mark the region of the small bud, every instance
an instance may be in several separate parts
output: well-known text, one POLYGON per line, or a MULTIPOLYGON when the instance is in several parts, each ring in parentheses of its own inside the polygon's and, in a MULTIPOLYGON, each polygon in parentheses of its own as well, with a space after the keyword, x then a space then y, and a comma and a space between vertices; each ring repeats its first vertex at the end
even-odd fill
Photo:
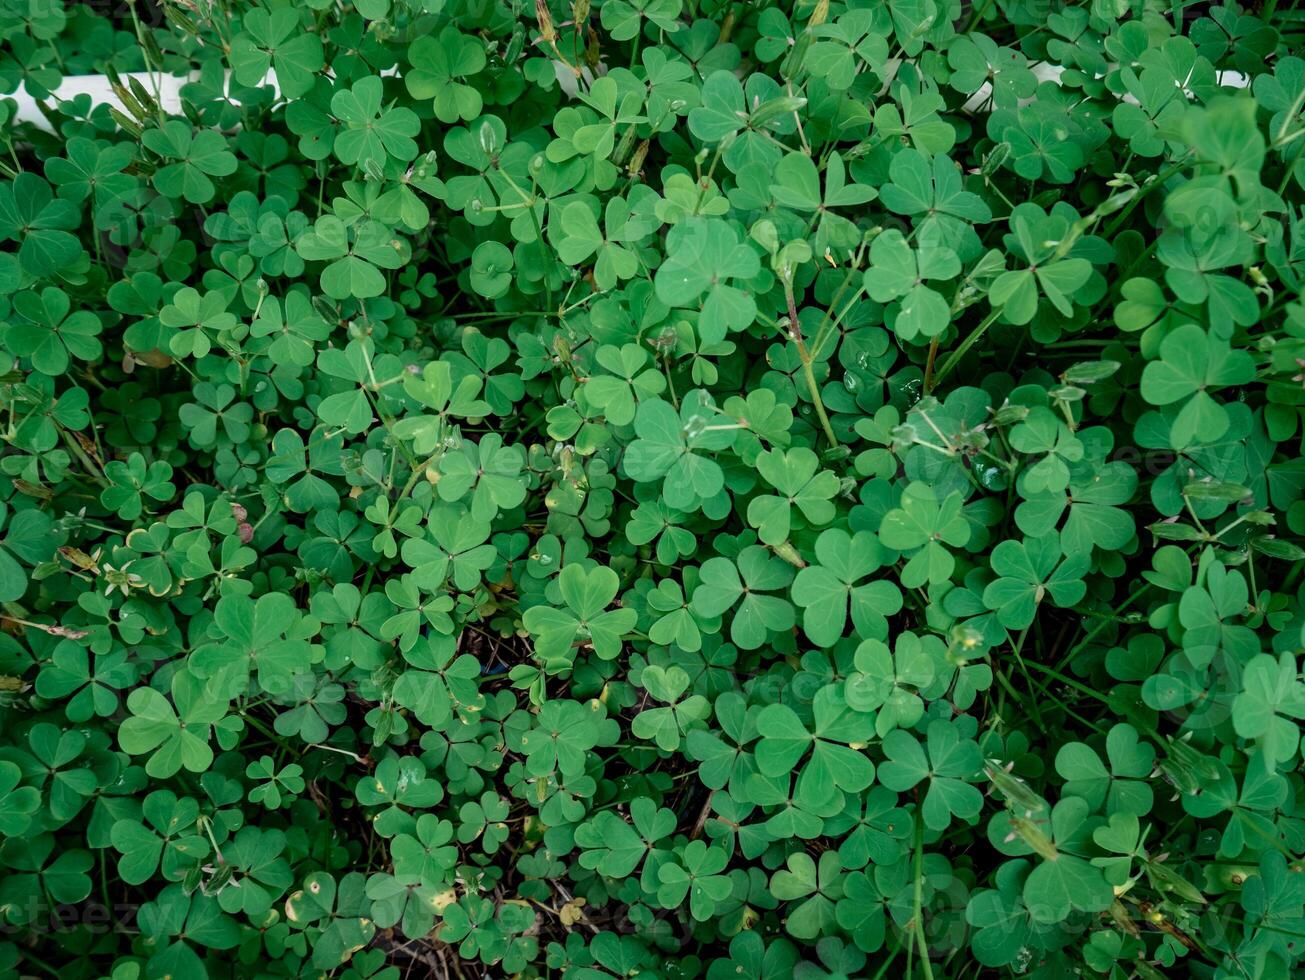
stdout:
POLYGON ((627 167, 627 172, 629 176, 633 177, 637 176, 640 172, 650 147, 649 140, 645 139, 635 149, 627 167))
POLYGON ((535 0, 536 18, 542 41, 550 43, 554 41, 557 36, 550 11, 547 4, 547 0, 535 0))

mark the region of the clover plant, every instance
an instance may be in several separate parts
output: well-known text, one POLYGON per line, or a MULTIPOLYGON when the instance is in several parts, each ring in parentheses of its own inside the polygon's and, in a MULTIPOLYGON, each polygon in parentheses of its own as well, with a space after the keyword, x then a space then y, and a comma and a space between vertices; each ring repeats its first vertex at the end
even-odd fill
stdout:
POLYGON ((1305 22, 1295 4, 1137 0, 154 0, 113 4, 3 0, 0 20, 0 978, 430 978, 920 980, 990 976, 1287 980, 1305 955, 1305 577, 1305 22), (83 75, 101 76, 113 99, 84 94, 83 75))

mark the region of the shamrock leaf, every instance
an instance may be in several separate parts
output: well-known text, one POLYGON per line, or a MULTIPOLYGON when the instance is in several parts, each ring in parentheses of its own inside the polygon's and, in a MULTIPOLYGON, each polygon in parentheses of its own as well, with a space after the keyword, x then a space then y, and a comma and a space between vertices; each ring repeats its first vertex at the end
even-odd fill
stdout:
POLYGON ((879 768, 879 781, 890 790, 903 793, 928 779, 928 784, 921 808, 925 825, 933 830, 944 831, 954 818, 969 821, 977 817, 982 808, 983 797, 979 790, 968 781, 976 776, 982 764, 982 755, 977 743, 963 737, 951 721, 935 720, 929 724, 926 734, 927 749, 909 732, 899 729, 888 733, 883 740, 883 749, 887 760, 879 768))
POLYGON ((610 811, 603 811, 576 828, 576 842, 582 849, 580 864, 613 879, 626 879, 650 856, 654 859, 645 867, 650 867, 670 852, 657 845, 675 832, 676 816, 671 810, 658 807, 649 797, 636 797, 629 805, 630 823, 610 811))
POLYGON ((866 788, 874 778, 874 765, 865 754, 853 746, 868 741, 872 727, 872 716, 851 709, 833 687, 821 688, 814 701, 812 726, 808 728, 793 710, 785 705, 769 705, 761 711, 756 720, 757 731, 762 737, 755 750, 758 769, 765 775, 775 776, 799 770, 798 763, 810 752, 810 759, 800 767, 800 791, 804 780, 809 786, 809 792, 827 798, 836 788, 850 792, 858 792, 866 788))
POLYGON ((54 196, 49 184, 33 173, 24 172, 18 174, 13 181, 0 183, 0 237, 19 243, 18 258, 23 270, 32 276, 46 276, 58 270, 71 268, 83 253, 79 239, 69 232, 77 229, 80 221, 80 211, 72 201, 54 196))
POLYGON ((312 90, 316 75, 325 67, 322 41, 316 34, 302 30, 301 15, 296 9, 283 7, 271 10, 252 8, 245 14, 242 21, 243 31, 232 40, 229 58, 236 80, 242 85, 253 86, 262 84, 270 67, 274 68, 281 95, 292 100, 312 90))
POLYGON ((1083 598, 1086 590, 1082 578, 1091 563, 1086 555, 1062 557, 1058 533, 1038 538, 1002 541, 993 551, 991 557, 993 571, 999 576, 983 590, 983 603, 995 612, 1002 625, 1011 630, 1025 629, 1033 622, 1039 605, 1048 597, 1059 607, 1071 606, 1083 598))
POLYGON ((868 532, 857 532, 854 536, 836 528, 822 531, 815 544, 816 563, 800 570, 792 585, 792 601, 804 610, 803 628, 814 643, 831 646, 842 634, 850 612, 853 627, 863 636, 876 636, 887 633, 886 617, 898 612, 902 605, 901 593, 890 580, 861 581, 887 564, 889 556, 876 537, 868 532))
POLYGON ((896 636, 893 651, 881 640, 867 639, 857 647, 854 657, 855 672, 848 675, 845 692, 848 705, 858 711, 875 713, 875 729, 882 736, 896 727, 908 728, 916 724, 924 715, 923 692, 930 691, 946 655, 946 648, 936 636, 920 637, 909 631, 896 636))
POLYGON ((1035 922, 1060 922, 1073 910, 1100 912, 1107 908, 1114 899, 1114 892, 1099 870, 1072 849, 1079 846, 1080 830, 1089 812, 1087 803, 1075 796, 1059 802, 1051 811, 1050 839, 1040 830, 1033 827, 1033 836, 1041 843, 1037 849, 1044 859, 1028 874, 1023 891, 1024 902, 1035 922))
POLYGON ((105 473, 111 483, 101 494, 100 500, 105 507, 117 512, 127 520, 133 520, 141 515, 144 506, 143 498, 147 496, 158 501, 166 501, 172 498, 176 491, 170 480, 173 475, 173 469, 168 463, 161 461, 147 462, 140 453, 132 453, 125 462, 113 460, 106 464, 105 473))
MULTIPOLYGON (((619 282, 634 277, 639 269, 640 261, 635 244, 656 230, 660 222, 647 211, 637 212, 624 198, 616 197, 609 200, 605 209, 602 229, 590 205, 582 201, 572 202, 562 209, 555 238, 559 257, 568 264, 579 265, 593 258, 595 282, 601 290, 615 289, 619 282)), ((637 200, 632 193, 631 201, 637 200)))
POLYGON ((522 735, 522 748, 525 752, 527 769, 533 774, 544 775, 557 771, 565 777, 576 776, 585 770, 591 752, 596 746, 613 742, 612 730, 617 726, 606 717, 601 704, 595 701, 585 705, 570 700, 549 700, 540 707, 535 726, 522 735))
POLYGON ((930 486, 913 481, 903 492, 900 506, 885 514, 880 526, 879 535, 881 543, 887 547, 912 554, 902 573, 902 584, 909 588, 946 582, 951 576, 956 563, 947 547, 964 547, 971 539, 971 526, 962 513, 963 501, 959 493, 953 492, 940 502, 930 486))
POLYGON ((890 230, 878 236, 871 245, 870 258, 871 264, 864 274, 865 288, 870 297, 880 303, 896 302, 890 326, 902 340, 910 342, 932 338, 942 333, 952 321, 948 302, 936 291, 924 285, 925 280, 945 280, 953 278, 961 272, 960 260, 951 248, 923 240, 918 250, 911 247, 901 232, 890 230))
MULTIPOLYGON (((1006 319, 1015 324, 1028 323, 1037 311, 1039 295, 1047 299, 1062 315, 1069 316, 1073 313, 1072 295, 1086 283, 1092 271, 1090 263, 1080 258, 1054 259, 1041 265, 1036 260, 1026 269, 1003 272, 993 283, 988 294, 993 306, 1001 309, 1006 319)), ((1049 254, 1045 247, 1033 254, 1043 256, 1049 254)))
POLYGON ((788 932, 796 938, 810 940, 826 934, 835 928, 835 907, 843 895, 842 883, 844 874, 836 853, 828 851, 821 854, 818 865, 805 851, 789 855, 786 868, 777 870, 771 878, 771 891, 777 899, 794 903, 790 908, 785 924, 788 932))
POLYGON ((189 123, 172 118, 160 127, 146 130, 141 137, 143 145, 164 160, 172 160, 155 171, 152 181, 159 193, 196 204, 203 204, 213 199, 217 189, 211 178, 229 176, 237 169, 236 157, 228 150, 226 140, 218 133, 210 130, 194 131, 189 123))
POLYGON ((476 119, 481 113, 483 102, 480 92, 465 81, 480 72, 486 65, 485 47, 480 39, 463 34, 451 23, 436 36, 421 36, 409 46, 408 57, 412 67, 404 76, 406 87, 413 97, 422 100, 433 99, 436 118, 445 123, 476 119))
POLYGON ((763 594, 784 590, 792 581, 795 573, 792 566, 775 557, 765 548, 754 545, 743 549, 734 560, 720 556, 709 558, 700 569, 699 582, 692 595, 693 611, 707 617, 718 617, 733 609, 730 619, 730 638, 741 650, 759 649, 771 635, 791 629, 795 622, 793 605, 783 596, 763 594))
POLYGON ((14 309, 19 316, 13 319, 3 335, 4 343, 14 354, 29 358, 35 369, 52 376, 67 372, 73 356, 82 361, 93 361, 100 356, 103 348, 98 338, 103 326, 95 314, 86 310, 71 311, 71 298, 59 287, 47 287, 38 294, 34 291, 21 293, 14 298, 14 309))
POLYGON ((675 667, 666 670, 656 665, 650 665, 644 669, 641 680, 644 688, 655 699, 668 703, 666 707, 652 708, 640 712, 632 722, 631 730, 637 737, 654 740, 662 750, 675 751, 679 746, 683 736, 693 724, 707 718, 711 707, 704 696, 696 694, 684 696, 690 685, 689 675, 681 668, 675 667))
POLYGON ((0 832, 9 838, 21 838, 31 825, 33 815, 41 808, 41 794, 38 788, 31 786, 20 786, 22 772, 18 765, 9 761, 0 761, 0 832))
POLYGON ((646 482, 661 479, 664 498, 668 505, 680 510, 693 510, 720 492, 724 485, 724 474, 719 464, 701 451, 726 450, 733 442, 737 429, 735 425, 721 422, 713 424, 715 410, 704 392, 689 393, 682 401, 679 412, 662 399, 651 399, 640 404, 634 422, 637 438, 628 446, 623 462, 626 471, 635 481, 646 482))
POLYGON ((1155 752, 1149 745, 1140 742, 1135 727, 1122 723, 1111 728, 1106 739, 1107 768, 1095 751, 1084 743, 1072 742, 1062 745, 1056 756, 1055 764, 1057 772, 1066 780, 1065 792, 1083 798, 1094 811, 1106 804, 1109 813, 1126 812, 1144 817, 1151 810, 1153 799, 1151 787, 1145 782, 1152 774, 1155 752))
POLYGON ((831 500, 839 489, 839 482, 832 472, 819 469, 819 461, 815 453, 808 449, 800 447, 786 450, 777 449, 759 454, 755 462, 758 473, 781 494, 756 496, 748 503, 748 522, 758 529, 758 535, 764 543, 774 545, 782 543, 789 537, 793 522, 794 511, 800 512, 810 526, 816 527, 829 523, 836 512, 831 500))
POLYGON ((324 656, 322 648, 307 642, 318 630, 318 623, 310 617, 301 617, 289 595, 272 593, 253 600, 245 596, 226 596, 219 600, 214 611, 215 641, 199 645, 191 657, 190 666, 198 677, 211 679, 211 689, 235 698, 246 691, 252 675, 256 674, 259 687, 270 693, 279 694, 287 691, 295 674, 307 671, 324 656))
POLYGON ((720 874, 728 862, 728 853, 718 848, 710 847, 700 839, 688 842, 676 859, 659 866, 657 900, 663 907, 672 908, 681 904, 688 896, 690 913, 696 921, 706 921, 712 916, 718 904, 726 899, 734 889, 728 876, 720 874))
POLYGON ((535 655, 549 666, 569 663, 576 642, 591 646, 598 656, 610 660, 620 653, 622 638, 636 625, 637 613, 631 609, 607 610, 619 589, 619 579, 615 571, 606 567, 587 569, 577 563, 564 567, 557 579, 564 608, 541 605, 527 610, 522 622, 535 638, 535 655))
POLYGON ((148 880, 161 867, 165 879, 177 880, 209 853, 209 842, 198 832, 199 806, 196 800, 188 797, 179 798, 169 790, 158 790, 145 797, 141 811, 143 820, 121 819, 114 823, 110 832, 111 845, 120 853, 118 871, 128 884, 139 884, 148 880))
POLYGON ((473 519, 486 523, 491 522, 501 509, 516 507, 526 498, 526 488, 519 477, 525 461, 521 450, 515 446, 504 446, 499 435, 488 433, 479 444, 465 441, 460 451, 446 454, 439 463, 440 480, 437 487, 440 498, 447 501, 456 501, 470 497, 470 512, 473 519))
POLYGON ((610 374, 592 374, 580 389, 579 396, 603 415, 614 425, 628 425, 634 420, 638 402, 657 396, 666 388, 664 376, 652 367, 647 367, 648 355, 636 344, 627 344, 622 346, 602 345, 595 353, 595 361, 610 374))
POLYGON ((184 768, 191 772, 205 772, 214 759, 210 743, 213 726, 226 716, 227 703, 202 680, 182 670, 172 676, 171 699, 153 688, 144 687, 133 690, 126 701, 130 716, 123 721, 118 732, 119 743, 124 751, 132 755, 150 754, 144 769, 155 778, 167 778, 184 768))
POLYGON ((1254 361, 1245 351, 1230 349, 1229 344, 1192 323, 1171 332, 1160 344, 1160 359, 1149 362, 1143 372, 1141 384, 1142 395, 1150 403, 1159 406, 1181 405, 1173 419, 1170 435, 1174 448, 1183 449, 1195 442, 1215 442, 1227 432, 1230 422, 1225 408, 1211 396, 1210 391, 1249 382, 1254 376, 1254 361))
POLYGON ((36 690, 41 697, 54 700, 67 700, 64 709, 69 720, 75 723, 86 722, 94 716, 107 717, 117 710, 119 703, 118 691, 128 687, 136 680, 137 668, 128 662, 126 650, 117 650, 98 656, 70 640, 63 640, 55 647, 48 663, 43 666, 36 680, 36 690))
POLYGON ((1271 769, 1295 757, 1300 735, 1300 727, 1296 719, 1305 718, 1305 684, 1301 683, 1295 657, 1290 653, 1283 651, 1276 660, 1268 654, 1258 654, 1246 666, 1242 679, 1242 691, 1233 701, 1232 718, 1237 735, 1257 739, 1267 767, 1271 769))
POLYGON ((354 82, 351 88, 336 91, 331 100, 331 111, 344 124, 334 143, 335 156, 343 163, 357 166, 364 170, 383 168, 388 158, 405 162, 417 156, 417 145, 412 139, 420 129, 420 122, 412 111, 403 107, 383 108, 383 81, 375 76, 368 76, 354 82))
POLYGON ((335 299, 357 298, 363 299, 380 295, 386 289, 386 280, 380 269, 399 269, 406 260, 408 246, 394 237, 386 226, 374 221, 363 221, 350 229, 335 215, 324 215, 296 241, 295 247, 300 257, 310 261, 325 261, 329 263, 321 272, 320 285, 325 293, 335 299))
POLYGON ((991 211, 982 196, 965 190, 958 167, 946 155, 938 154, 931 158, 913 147, 907 147, 894 154, 889 165, 890 182, 881 189, 880 198, 885 207, 897 214, 911 216, 916 223, 917 236, 922 242, 936 241, 961 255, 973 250, 966 245, 968 240, 978 241, 971 226, 991 220, 991 211))
POLYGON ((691 218, 674 226, 667 239, 667 257, 654 276, 657 298, 671 306, 700 308, 698 332, 705 342, 720 342, 730 332, 744 329, 751 325, 756 315, 756 305, 749 293, 737 285, 729 285, 728 280, 749 280, 759 273, 760 265, 756 252, 739 238, 731 226, 722 220, 707 218, 691 218))

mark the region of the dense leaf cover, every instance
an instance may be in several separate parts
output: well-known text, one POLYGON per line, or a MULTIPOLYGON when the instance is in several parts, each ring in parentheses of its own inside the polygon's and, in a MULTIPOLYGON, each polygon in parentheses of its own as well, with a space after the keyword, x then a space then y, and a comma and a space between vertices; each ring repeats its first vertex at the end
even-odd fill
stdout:
POLYGON ((1302 777, 1305 301, 1305 26, 1294 12, 1148 0, 856 0, 751 4, 721 0, 204 0, 104 9, 10 0, 0 4, 0 91, 36 97, 49 125, 18 120, 15 100, 0 100, 0 498, 0 976, 231 978, 282 977, 820 978, 1031 976, 1289 978, 1305 950, 1305 781, 1302 777), (63 75, 110 71, 121 106, 55 96, 63 75), (191 73, 173 113, 155 84, 115 72, 191 73))

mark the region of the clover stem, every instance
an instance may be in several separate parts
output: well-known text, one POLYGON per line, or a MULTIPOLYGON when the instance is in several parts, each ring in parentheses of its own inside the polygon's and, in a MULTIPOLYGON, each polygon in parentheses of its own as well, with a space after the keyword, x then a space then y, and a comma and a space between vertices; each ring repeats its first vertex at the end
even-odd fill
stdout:
MULTIPOLYGON (((496 169, 522 200, 525 205, 530 216, 537 242, 542 245, 544 241, 540 222, 534 206, 537 199, 537 182, 532 176, 532 188, 530 196, 525 193, 502 167, 501 162, 496 162, 496 169)), ((552 288, 546 272, 543 279, 546 296, 546 306, 551 316, 553 312, 553 297, 552 288)))
POLYGON ((895 960, 900 950, 900 946, 889 952, 883 964, 871 980, 881 980, 887 972, 890 967, 895 960))
POLYGON ((1293 175, 1295 167, 1305 149, 1305 140, 1302 140, 1295 150, 1290 159, 1285 162, 1285 171, 1276 192, 1280 195, 1284 193, 1293 175))
POLYGON ((992 4, 992 0, 986 0, 983 4, 977 8, 963 31, 967 34, 973 30, 978 23, 986 14, 992 4))
MULTIPOLYGON (((137 13, 134 0, 128 3, 128 8, 135 33, 139 43, 143 59, 146 64, 149 81, 153 90, 156 111, 158 116, 159 127, 162 127, 165 121, 165 114, 162 107, 161 81, 162 67, 156 65, 152 56, 152 49, 146 42, 145 33, 137 13)), ((55 47, 55 53, 62 68, 62 61, 55 47)), ((212 25, 217 32, 215 20, 212 25)))
POLYGON ((312 747, 324 750, 335 752, 353 759, 357 763, 362 763, 362 757, 356 753, 340 748, 323 743, 318 743, 312 747))
POLYGON ((1187 159, 1191 154, 1190 150, 1150 181, 1146 183, 1119 213, 1105 231, 1105 237, 1112 238, 1119 229, 1144 198, 1155 188, 1164 184, 1167 180, 1186 166, 1187 159))
POLYGON ((215 856, 220 863, 226 863, 221 850, 213 833, 210 818, 202 816, 197 823, 202 826, 213 848, 215 856))
POLYGON ((796 302, 792 284, 791 276, 784 276, 783 279, 789 319, 789 337, 795 344, 802 364, 802 368, 812 400, 824 433, 832 447, 839 447, 839 442, 834 433, 819 391, 819 387, 813 371, 813 358, 806 345, 802 336, 796 308, 796 302))
POLYGON ((678 412, 679 407, 679 403, 675 387, 672 376, 669 358, 664 357, 662 360, 664 372, 672 402, 678 412))
POLYGON ((1193 508, 1190 498, 1184 493, 1182 496, 1184 507, 1200 532, 1203 534, 1208 541, 1212 538, 1193 508))
POLYGON ((932 376, 940 340, 939 336, 935 336, 930 342, 924 375, 923 384, 924 390, 926 394, 932 390, 933 384, 932 376))
MULTIPOLYGON (((1030 628, 1026 626, 1020 633, 1013 647, 1013 654, 1021 672, 1031 689, 1035 683, 1029 673, 1028 668, 1022 656, 1022 650, 1030 628)), ((1042 729, 1044 723, 1039 706, 1036 699, 1029 699, 1029 705, 1032 710, 1033 721, 1042 729)))
MULTIPOLYGON (((913 914, 912 919, 913 938, 919 950, 921 967, 927 980, 934 980, 927 943, 925 939, 921 921, 923 892, 923 859, 924 825, 922 816, 917 803, 915 837, 913 914)), ((911 972, 908 968, 908 977, 911 972)))
POLYGON ((81 462, 88 476, 101 486, 106 488, 110 486, 110 482, 101 465, 97 462, 92 460, 77 442, 75 437, 66 429, 60 426, 60 432, 66 445, 77 459, 81 462))
POLYGON ((699 170, 699 191, 693 214, 698 215, 705 198, 706 193, 712 180, 715 170, 724 149, 724 143, 719 143, 716 148, 707 171, 704 176, 699 170))
MULTIPOLYGON (((793 112, 794 118, 804 153, 809 157, 812 155, 811 145, 806 138, 799 111, 796 108, 793 112)), ((794 95, 791 79, 785 82, 787 93, 790 98, 794 95)))
POLYGON ((444 452, 443 447, 440 450, 433 454, 425 461, 413 467, 412 473, 399 494, 398 500, 406 499, 415 485, 421 474, 423 474, 430 465, 436 462, 443 456, 444 452))
MULTIPOLYGON (((803 372, 820 422, 826 436, 832 447, 838 447, 839 443, 834 433, 829 419, 819 392, 818 384, 813 371, 811 358, 807 354, 803 359, 803 372)), ((805 354, 804 345, 798 341, 800 357, 805 354)))
POLYGON ((973 330, 940 367, 934 381, 935 385, 940 384, 942 381, 996 320, 1001 312, 1001 308, 991 310, 987 317, 973 330))

